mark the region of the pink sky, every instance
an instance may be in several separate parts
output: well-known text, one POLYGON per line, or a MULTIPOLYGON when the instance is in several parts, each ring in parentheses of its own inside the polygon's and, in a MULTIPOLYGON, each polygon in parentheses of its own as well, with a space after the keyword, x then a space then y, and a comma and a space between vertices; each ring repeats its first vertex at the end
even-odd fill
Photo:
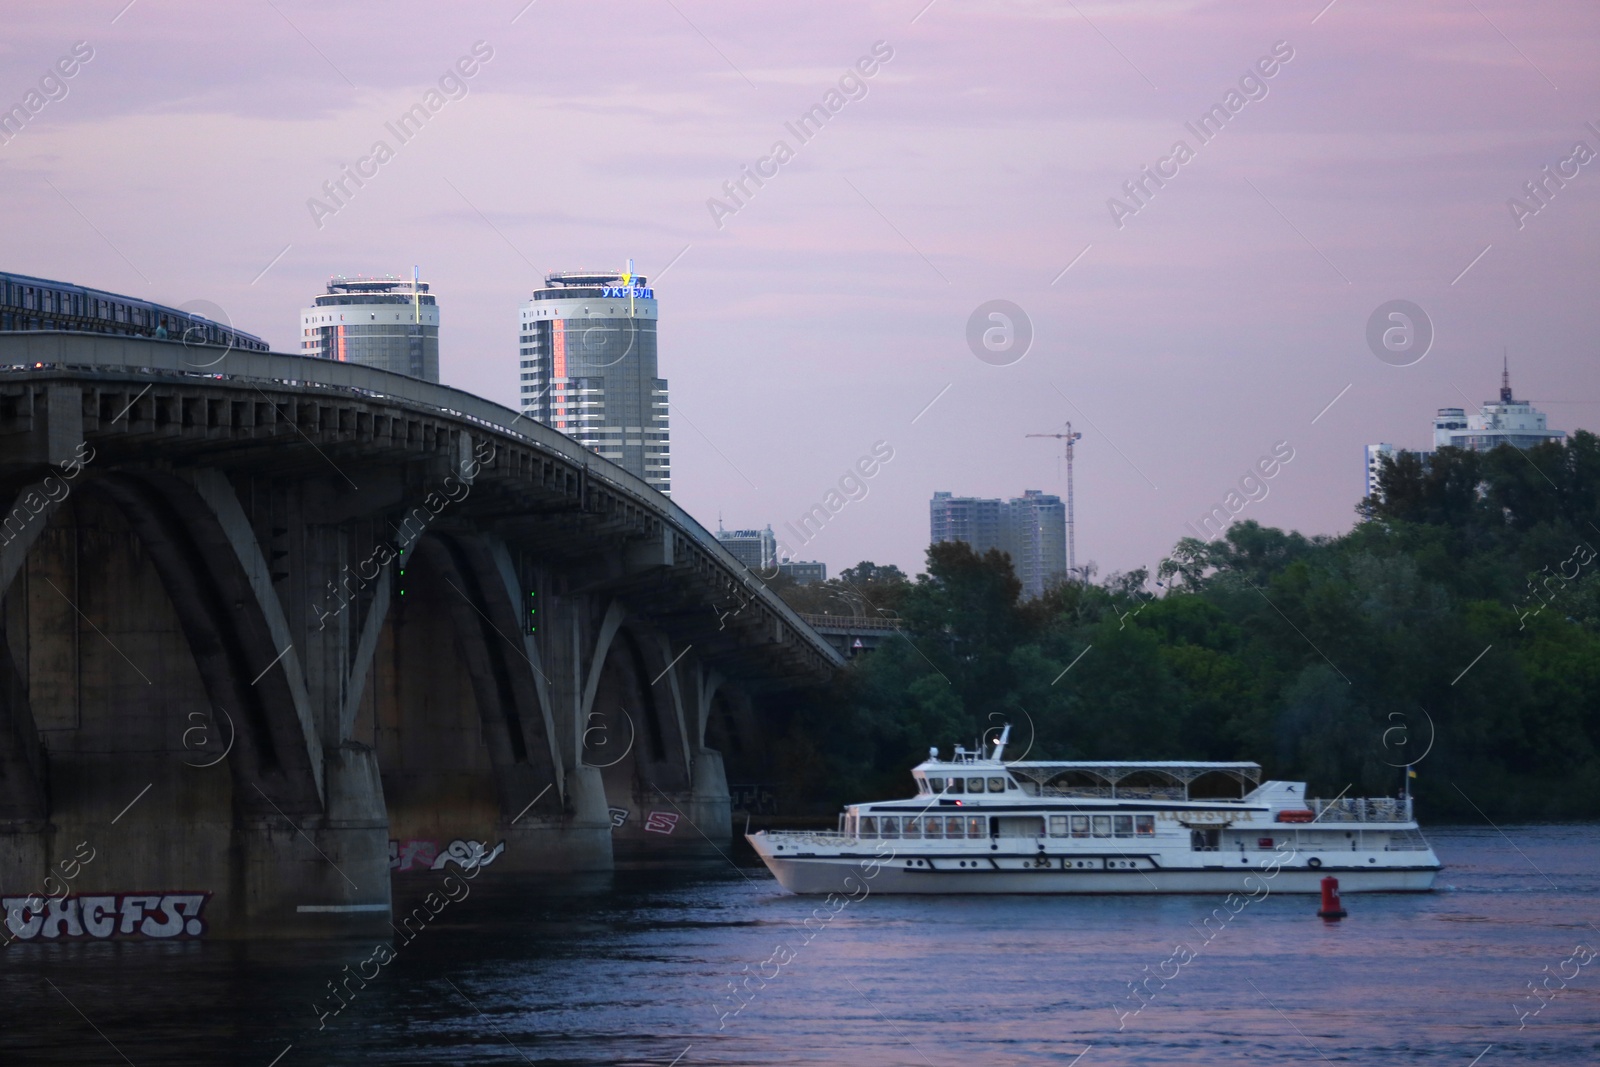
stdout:
POLYGON ((1278 441, 1295 455, 1242 517, 1313 533, 1340 533, 1352 523, 1366 442, 1426 446, 1433 409, 1490 399, 1508 347, 1515 387, 1567 431, 1600 424, 1600 366, 1595 355, 1600 160, 1583 167, 1519 230, 1506 201, 1585 141, 1599 152, 1600 12, 1587 2, 1263 3, 872 2, 587 4, 564 0, 445 4, 97 2, 8 7, 0 40, 0 106, 22 101, 80 41, 94 54, 0 151, 1 267, 176 303, 207 300, 281 351, 297 350, 298 311, 333 273, 407 273, 416 262, 442 304, 442 380, 508 404, 516 402, 516 310, 546 270, 621 266, 631 255, 661 299, 660 372, 671 381, 674 498, 708 526, 782 525, 815 504, 879 440, 895 455, 800 555, 843 568, 865 558, 920 569, 932 491, 996 497, 1065 490, 1056 444, 1023 434, 1081 429, 1077 468, 1078 556, 1109 572, 1153 564, 1278 441), (1029 355, 1009 367, 980 363, 964 340, 972 309, 996 297, 1024 307, 1037 334, 1029 355), (1424 307, 1438 337, 1420 364, 1390 367, 1366 348, 1367 316, 1396 297, 1424 307), (807 144, 785 130, 881 40, 894 54, 807 144), (1186 129, 1282 41, 1294 55, 1204 146, 1186 129), (405 145, 385 130, 481 40, 493 54, 405 145), (782 138, 795 155, 718 229, 706 202, 782 138), (319 229, 306 202, 382 138, 396 152, 319 229), (1195 155, 1119 229, 1106 202, 1183 139, 1195 155))

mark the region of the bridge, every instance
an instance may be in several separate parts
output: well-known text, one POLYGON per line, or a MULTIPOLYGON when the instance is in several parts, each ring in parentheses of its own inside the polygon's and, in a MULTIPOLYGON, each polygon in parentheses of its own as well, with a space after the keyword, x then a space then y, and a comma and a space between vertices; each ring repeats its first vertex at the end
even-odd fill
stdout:
POLYGON ((825 640, 847 661, 860 654, 875 651, 886 641, 893 639, 900 631, 900 620, 895 617, 855 615, 837 615, 801 613, 800 618, 825 640))
POLYGON ((0 335, 0 890, 6 919, 0 940, 124 936, 296 936, 390 930, 392 877, 427 879, 609 868, 617 851, 725 842, 730 833, 728 780, 767 779, 762 723, 805 687, 825 681, 844 659, 679 507, 635 477, 553 430, 463 391, 347 363, 129 337, 33 332, 0 335))

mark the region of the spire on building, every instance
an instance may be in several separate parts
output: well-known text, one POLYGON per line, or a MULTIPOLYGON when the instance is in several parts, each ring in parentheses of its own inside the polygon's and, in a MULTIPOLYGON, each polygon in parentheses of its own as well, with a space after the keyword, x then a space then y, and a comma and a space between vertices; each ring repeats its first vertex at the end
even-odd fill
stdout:
POLYGON ((1503 369, 1500 396, 1501 403, 1507 404, 1514 403, 1512 390, 1509 381, 1508 356, 1503 348, 1503 369))

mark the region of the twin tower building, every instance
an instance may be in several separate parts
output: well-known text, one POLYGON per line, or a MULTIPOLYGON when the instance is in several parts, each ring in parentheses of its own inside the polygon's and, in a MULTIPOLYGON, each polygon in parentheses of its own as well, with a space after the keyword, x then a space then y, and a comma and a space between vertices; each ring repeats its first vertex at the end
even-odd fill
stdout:
MULTIPOLYGON (((518 328, 520 414, 560 431, 601 456, 620 465, 666 495, 671 493, 667 382, 657 374, 657 302, 646 278, 619 271, 551 272, 520 308, 518 328)), ((436 298, 414 274, 412 279, 334 277, 310 307, 302 309, 301 354, 367 365, 433 382, 439 382, 439 311, 436 298)))

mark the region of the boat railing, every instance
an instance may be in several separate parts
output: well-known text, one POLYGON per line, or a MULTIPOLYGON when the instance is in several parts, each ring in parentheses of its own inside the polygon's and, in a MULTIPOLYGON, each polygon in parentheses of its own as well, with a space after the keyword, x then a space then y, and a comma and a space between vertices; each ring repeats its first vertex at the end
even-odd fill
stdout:
POLYGON ((1152 800, 1185 800, 1184 789, 1180 787, 1154 786, 1129 787, 1089 786, 1036 786, 1037 793, 1025 783, 1024 788, 1029 794, 1049 798, 1102 798, 1152 800))
POLYGON ((1409 798, 1380 797, 1376 798, 1337 798, 1332 800, 1312 799, 1307 802, 1315 815, 1314 822, 1332 823, 1390 823, 1411 821, 1411 804, 1409 798))
POLYGON ((810 831, 800 830, 770 831, 761 831, 765 837, 779 840, 786 844, 811 844, 828 847, 833 847, 855 843, 858 839, 856 836, 836 831, 810 831))

